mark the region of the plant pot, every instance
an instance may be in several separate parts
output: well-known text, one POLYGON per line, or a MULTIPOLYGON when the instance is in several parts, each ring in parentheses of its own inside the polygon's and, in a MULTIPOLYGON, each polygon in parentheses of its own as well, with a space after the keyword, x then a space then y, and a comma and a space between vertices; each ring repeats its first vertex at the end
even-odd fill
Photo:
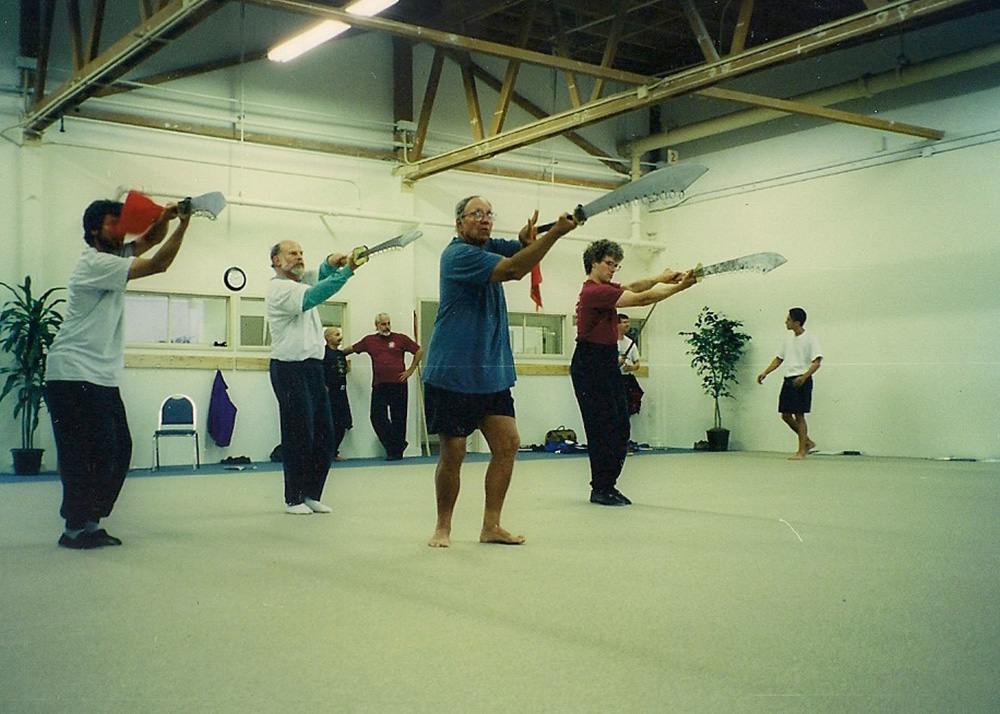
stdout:
POLYGON ((13 470, 15 475, 38 475, 40 471, 43 449, 26 449, 16 448, 10 450, 13 464, 13 470))
POLYGON ((722 428, 713 428, 706 431, 710 451, 728 451, 728 446, 730 433, 728 429, 722 428))

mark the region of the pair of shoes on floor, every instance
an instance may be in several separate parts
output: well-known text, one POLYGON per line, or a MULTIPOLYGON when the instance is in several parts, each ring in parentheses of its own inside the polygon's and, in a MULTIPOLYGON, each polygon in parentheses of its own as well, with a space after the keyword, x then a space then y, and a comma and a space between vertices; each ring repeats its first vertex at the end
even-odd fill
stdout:
POLYGON ((285 513, 292 515, 310 515, 314 513, 331 513, 333 510, 321 502, 310 498, 306 498, 303 503, 293 505, 289 504, 285 506, 285 513))
POLYGON ((627 497, 616 489, 614 488, 607 490, 592 490, 590 498, 590 502, 595 504, 607 506, 626 506, 632 503, 627 497))
POLYGON ((118 546, 122 544, 121 540, 111 535, 104 529, 99 529, 94 531, 81 531, 77 536, 72 537, 65 533, 62 534, 57 542, 60 547, 64 547, 70 549, 93 549, 108 546, 118 546))

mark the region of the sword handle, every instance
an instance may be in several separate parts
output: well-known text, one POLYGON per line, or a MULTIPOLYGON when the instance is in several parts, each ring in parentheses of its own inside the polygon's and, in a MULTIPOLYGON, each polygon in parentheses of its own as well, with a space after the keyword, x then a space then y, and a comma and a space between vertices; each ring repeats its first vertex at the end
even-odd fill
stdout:
MULTIPOLYGON (((578 225, 582 225, 586 222, 587 217, 583 210, 583 205, 579 205, 573 210, 572 214, 578 225)), ((536 227, 538 233, 544 233, 551 229, 555 224, 555 222, 550 222, 536 227)))

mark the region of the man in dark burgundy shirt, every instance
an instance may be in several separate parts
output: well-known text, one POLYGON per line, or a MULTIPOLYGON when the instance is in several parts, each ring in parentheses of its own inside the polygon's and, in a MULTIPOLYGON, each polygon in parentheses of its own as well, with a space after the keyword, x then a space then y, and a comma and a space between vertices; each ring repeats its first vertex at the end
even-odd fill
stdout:
POLYGON ((400 460, 407 446, 406 432, 408 396, 407 380, 416 370, 423 356, 423 349, 413 340, 404 334, 392 332, 390 317, 384 312, 375 317, 376 333, 367 336, 344 350, 344 354, 367 353, 371 357, 373 373, 370 419, 375 432, 386 451, 386 461, 400 460), (413 356, 409 368, 404 365, 404 355, 407 351, 413 356))

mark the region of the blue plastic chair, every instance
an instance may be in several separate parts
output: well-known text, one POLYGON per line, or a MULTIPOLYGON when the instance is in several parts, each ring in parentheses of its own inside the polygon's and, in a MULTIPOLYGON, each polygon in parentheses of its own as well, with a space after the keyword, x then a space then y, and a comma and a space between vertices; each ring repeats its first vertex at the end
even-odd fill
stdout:
POLYGON ((153 437, 153 443, 155 455, 155 463, 154 470, 160 468, 159 441, 160 437, 172 437, 176 436, 193 437, 194 441, 194 469, 200 468, 200 451, 199 436, 197 430, 197 409, 193 400, 185 394, 175 394, 166 398, 161 405, 159 410, 158 425, 153 437))

